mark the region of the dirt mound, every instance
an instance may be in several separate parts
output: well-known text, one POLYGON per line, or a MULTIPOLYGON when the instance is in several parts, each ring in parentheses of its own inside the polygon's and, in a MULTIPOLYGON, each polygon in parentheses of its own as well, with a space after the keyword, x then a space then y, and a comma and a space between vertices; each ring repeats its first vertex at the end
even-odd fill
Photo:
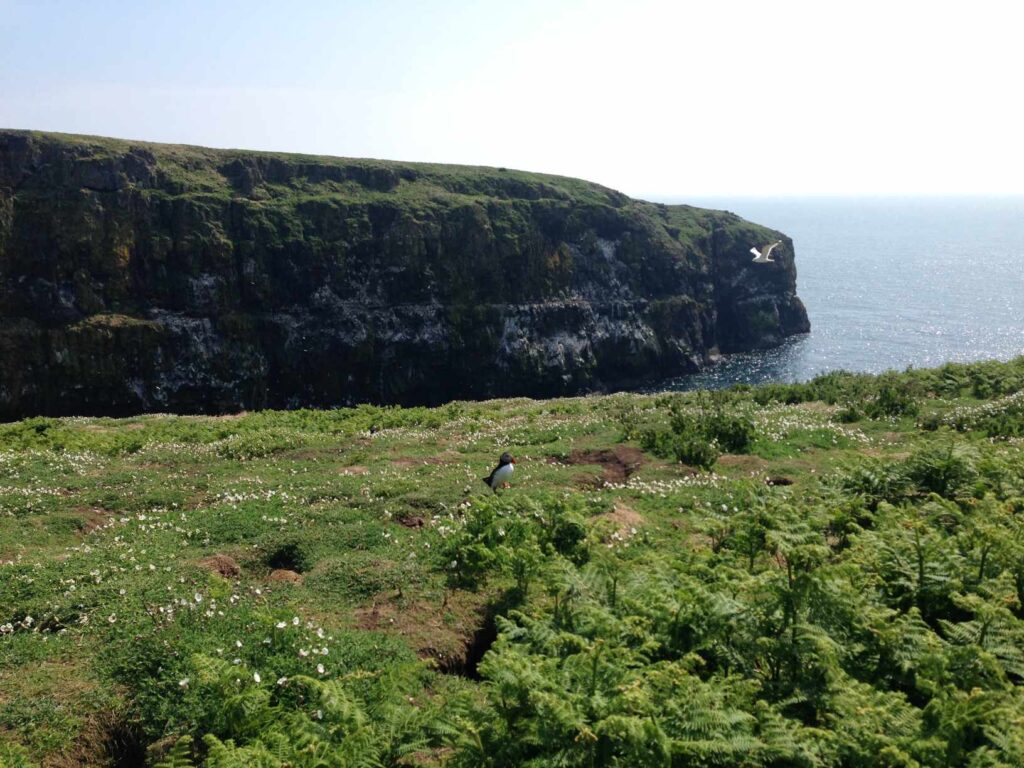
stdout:
POLYGON ((611 449, 573 450, 567 458, 551 457, 551 462, 572 465, 595 464, 602 468, 601 483, 606 484, 623 484, 644 464, 645 458, 643 452, 636 448, 623 445, 618 445, 611 449))
POLYGON ((401 457, 403 458, 397 458, 390 461, 391 466, 404 469, 426 465, 427 461, 421 458, 401 457))
POLYGON ((634 527, 644 524, 644 519, 640 514, 630 507, 617 500, 612 511, 599 516, 600 518, 609 520, 623 526, 634 527))
POLYGON ((89 534, 108 525, 113 517, 113 513, 103 509, 97 508, 80 508, 76 510, 83 518, 80 531, 84 534, 89 534))
POLYGON ((238 563, 230 556, 223 554, 216 554, 199 560, 198 564, 210 571, 218 574, 225 578, 231 579, 236 578, 241 575, 241 569, 238 563))
POLYGON ((596 516, 594 520, 605 520, 611 523, 618 539, 627 539, 636 534, 637 530, 645 523, 644 517, 627 505, 620 501, 616 501, 612 511, 596 516))
POLYGON ((271 571, 268 580, 273 582, 302 583, 303 579, 302 575, 294 571, 287 569, 275 569, 271 571))

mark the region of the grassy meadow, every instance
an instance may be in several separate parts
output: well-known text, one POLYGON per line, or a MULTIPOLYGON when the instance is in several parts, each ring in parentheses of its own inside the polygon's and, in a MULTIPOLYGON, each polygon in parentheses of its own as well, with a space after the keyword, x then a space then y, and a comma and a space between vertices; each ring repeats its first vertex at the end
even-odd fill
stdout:
POLYGON ((0 765, 7 766, 720 766, 1024 766, 1024 358, 886 375, 829 374, 806 384, 740 388, 718 393, 624 394, 543 401, 519 399, 418 408, 270 411, 218 417, 40 418, 0 425, 0 765), (518 460, 511 487, 493 494, 481 481, 506 449, 518 460))

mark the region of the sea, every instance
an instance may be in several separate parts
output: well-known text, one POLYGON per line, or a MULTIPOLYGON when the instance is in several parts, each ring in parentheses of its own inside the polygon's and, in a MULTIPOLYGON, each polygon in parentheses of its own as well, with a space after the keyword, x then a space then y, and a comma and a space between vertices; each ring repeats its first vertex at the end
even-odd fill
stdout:
POLYGON ((796 382, 839 369, 863 373, 937 366, 949 361, 1003 360, 1024 354, 1024 197, 883 197, 861 198, 821 197, 813 198, 698 198, 658 200, 731 211, 746 219, 783 232, 794 240, 798 292, 808 311, 812 332, 789 340, 780 347, 768 351, 730 355, 723 362, 701 373, 664 382, 668 389, 720 388, 737 383, 796 382))

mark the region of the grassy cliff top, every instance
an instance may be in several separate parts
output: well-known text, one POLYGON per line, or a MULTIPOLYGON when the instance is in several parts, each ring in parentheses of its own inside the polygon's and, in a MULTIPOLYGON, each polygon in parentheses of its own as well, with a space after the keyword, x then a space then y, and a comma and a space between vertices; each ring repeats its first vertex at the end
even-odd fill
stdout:
POLYGON ((17 765, 140 760, 145 747, 212 765, 253 764, 258 755, 301 766, 310 744, 337 759, 388 765, 655 765, 792 765, 1019 766, 1024 728, 1024 358, 879 376, 831 374, 811 382, 722 392, 454 403, 440 408, 379 408, 253 413, 217 418, 156 415, 127 419, 34 419, 0 426, 0 758, 17 765), (504 449, 518 459, 511 488, 494 495, 480 482, 504 449))
POLYGON ((256 200, 294 202, 318 197, 363 201, 383 200, 400 201, 412 206, 510 200, 546 201, 569 206, 599 206, 631 210, 638 216, 653 217, 671 229, 674 236, 691 237, 707 231, 712 226, 748 225, 735 214, 683 205, 666 205, 634 200, 621 193, 595 183, 575 178, 503 168, 354 158, 165 144, 112 138, 0 128, 0 152, 11 138, 25 138, 37 147, 63 152, 80 163, 118 163, 130 155, 157 171, 157 186, 182 195, 230 197, 243 194, 256 200))

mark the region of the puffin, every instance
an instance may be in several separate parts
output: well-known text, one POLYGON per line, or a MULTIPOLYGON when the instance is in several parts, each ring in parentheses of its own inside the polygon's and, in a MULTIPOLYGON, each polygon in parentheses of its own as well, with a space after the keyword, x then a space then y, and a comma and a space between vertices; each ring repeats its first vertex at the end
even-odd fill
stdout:
POLYGON ((759 251, 756 247, 752 247, 749 251, 754 254, 753 263, 774 263, 774 260, 770 256, 773 249, 780 245, 782 241, 780 240, 764 247, 765 251, 759 251))
POLYGON ((498 487, 507 487, 514 470, 515 460, 508 451, 501 454, 498 465, 494 468, 488 477, 482 478, 483 482, 496 492, 498 487))

